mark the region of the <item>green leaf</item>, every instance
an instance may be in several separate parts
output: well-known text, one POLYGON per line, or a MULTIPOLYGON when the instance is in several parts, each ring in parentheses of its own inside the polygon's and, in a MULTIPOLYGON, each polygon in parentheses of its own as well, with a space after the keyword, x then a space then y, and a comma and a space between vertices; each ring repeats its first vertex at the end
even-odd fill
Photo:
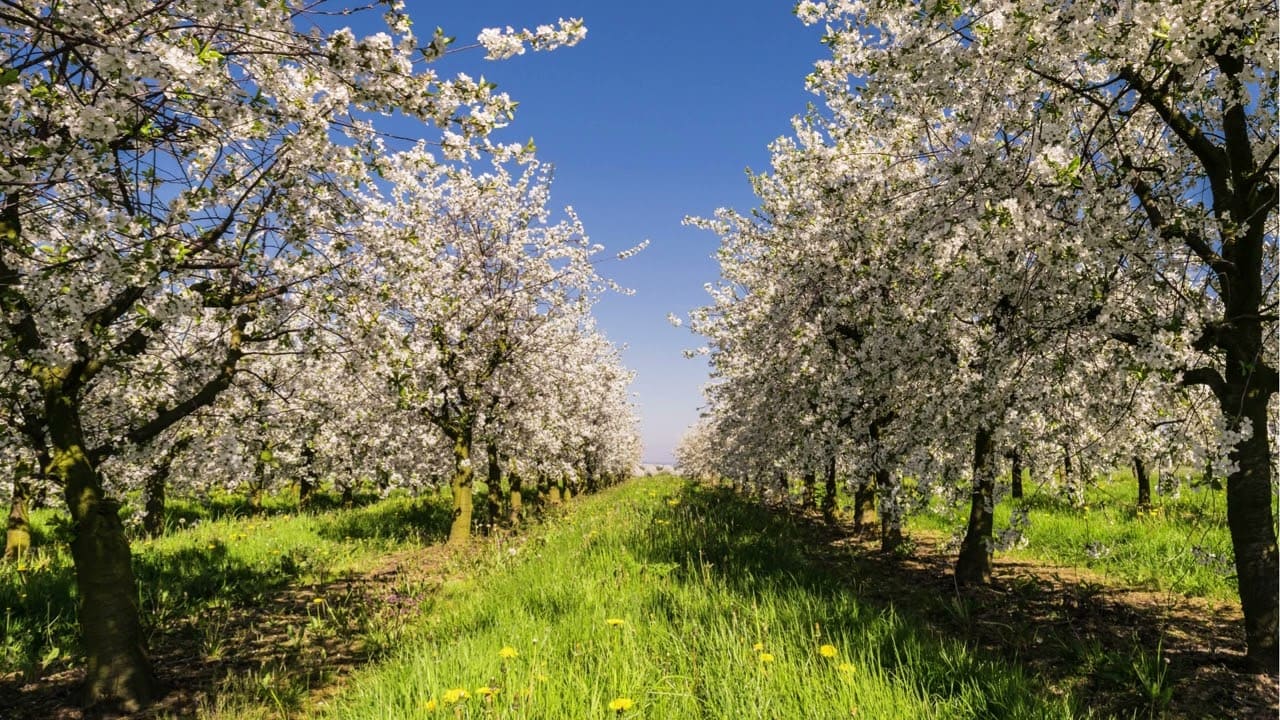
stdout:
POLYGON ((10 68, 0 72, 0 86, 6 86, 14 83, 18 81, 20 77, 20 70, 10 68))

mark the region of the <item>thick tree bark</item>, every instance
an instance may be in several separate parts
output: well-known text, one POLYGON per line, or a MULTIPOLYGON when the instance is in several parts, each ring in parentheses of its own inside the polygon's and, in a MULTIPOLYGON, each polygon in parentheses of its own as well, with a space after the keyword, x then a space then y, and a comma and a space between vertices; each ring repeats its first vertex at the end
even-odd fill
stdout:
POLYGON ((1227 479, 1227 520, 1232 540, 1247 643, 1247 659, 1253 669, 1275 675, 1278 670, 1278 620, 1280 601, 1280 566, 1272 505, 1271 450, 1267 429, 1267 401, 1269 393, 1245 382, 1229 383, 1224 412, 1233 407, 1252 423, 1252 435, 1235 447, 1230 456, 1238 468, 1227 479))
POLYGON ((1151 498, 1151 487, 1150 478, 1141 457, 1136 454, 1132 457, 1137 485, 1137 509, 1144 511, 1150 508, 1152 503, 1151 498))
POLYGON ((958 584, 989 584, 991 579, 991 563, 993 544, 993 510, 994 464, 992 460, 992 449, 991 432, 984 427, 975 432, 971 509, 965 536, 963 540, 955 571, 955 577, 958 584))
POLYGON ((47 390, 45 403, 50 437, 50 477, 62 485, 75 530, 71 546, 79 595, 79 618, 86 659, 85 699, 88 704, 116 705, 131 712, 149 704, 157 696, 158 686, 145 650, 137 600, 138 589, 131 565, 131 557, 117 503, 106 497, 98 473, 85 450, 83 434, 74 400, 54 390, 47 390))
POLYGON ((30 480, 33 470, 29 462, 19 462, 15 469, 13 481, 13 491, 7 523, 4 557, 5 561, 14 561, 29 552, 31 545, 31 533, 29 515, 29 504, 32 488, 30 480))

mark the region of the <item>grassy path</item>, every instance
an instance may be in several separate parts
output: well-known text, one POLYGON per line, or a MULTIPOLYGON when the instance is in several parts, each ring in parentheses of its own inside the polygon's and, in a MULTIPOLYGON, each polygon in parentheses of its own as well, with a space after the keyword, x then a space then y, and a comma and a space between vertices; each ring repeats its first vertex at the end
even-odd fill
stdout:
POLYGON ((1055 694, 1015 664, 985 658, 898 611, 892 603, 865 603, 848 584, 873 580, 836 577, 805 527, 717 490, 697 489, 673 480, 635 482, 584 501, 564 520, 526 539, 500 570, 447 587, 433 605, 424 633, 382 665, 356 676, 346 692, 326 705, 327 717, 341 718, 461 717, 466 718, 849 718, 1046 718, 1079 716, 1083 710, 1069 694, 1055 694))

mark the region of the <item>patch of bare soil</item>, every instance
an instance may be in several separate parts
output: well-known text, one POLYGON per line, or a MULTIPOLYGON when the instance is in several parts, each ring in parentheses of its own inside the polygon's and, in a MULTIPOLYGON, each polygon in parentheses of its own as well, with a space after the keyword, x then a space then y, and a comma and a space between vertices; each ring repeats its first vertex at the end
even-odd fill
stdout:
POLYGON ((832 571, 861 596, 879 604, 901 608, 920 618, 941 635, 957 637, 989 657, 1021 666, 1042 679, 1050 693, 1086 698, 1094 716, 1129 718, 1275 720, 1280 714, 1280 684, 1275 677, 1247 672, 1240 604, 1130 589, 1090 571, 1031 561, 997 561, 990 587, 958 588, 953 581, 954 556, 942 549, 944 537, 914 533, 909 554, 880 554, 876 536, 854 534, 851 527, 823 523, 816 514, 801 518, 821 539, 819 552, 832 571))
POLYGON ((234 707, 234 702, 256 701, 287 717, 326 695, 355 668, 388 652, 400 633, 447 578, 463 551, 440 544, 386 556, 375 570, 320 585, 285 588, 256 606, 217 606, 198 617, 177 620, 152 639, 152 660, 167 695, 144 712, 131 714, 82 708, 78 698, 84 669, 67 670, 27 683, 16 677, 0 678, 0 708, 12 708, 0 714, 6 720, 139 720, 161 717, 194 717, 201 709, 234 707))

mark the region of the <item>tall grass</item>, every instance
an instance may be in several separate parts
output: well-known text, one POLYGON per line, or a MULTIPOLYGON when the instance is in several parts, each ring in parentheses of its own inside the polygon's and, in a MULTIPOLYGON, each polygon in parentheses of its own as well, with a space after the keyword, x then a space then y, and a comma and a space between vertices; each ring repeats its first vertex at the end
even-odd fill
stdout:
POLYGON ((422 717, 489 718, 852 718, 1064 718, 1078 715, 1068 699, 1054 697, 1018 667, 981 658, 960 643, 919 628, 889 605, 868 605, 832 579, 831 569, 808 555, 798 526, 721 490, 692 487, 670 478, 630 483, 584 500, 565 520, 535 532, 493 568, 445 588, 416 638, 384 663, 357 675, 346 692, 323 709, 325 717, 360 719, 422 717))
MULTIPOLYGON (((1077 505, 1047 486, 1030 485, 1023 500, 1006 497, 995 507, 996 533, 1009 526, 1014 509, 1025 510, 1029 521, 1022 543, 996 553, 997 565, 1001 559, 1030 559, 1090 569, 1114 581, 1137 588, 1229 601, 1238 600, 1230 537, 1225 522, 1225 494, 1206 485, 1184 484, 1177 497, 1155 495, 1151 509, 1142 511, 1138 509, 1134 476, 1122 472, 1098 478, 1086 488, 1083 504, 1077 505)), ((962 533, 969 509, 936 502, 908 521, 908 528, 948 533, 957 539, 962 533)))

